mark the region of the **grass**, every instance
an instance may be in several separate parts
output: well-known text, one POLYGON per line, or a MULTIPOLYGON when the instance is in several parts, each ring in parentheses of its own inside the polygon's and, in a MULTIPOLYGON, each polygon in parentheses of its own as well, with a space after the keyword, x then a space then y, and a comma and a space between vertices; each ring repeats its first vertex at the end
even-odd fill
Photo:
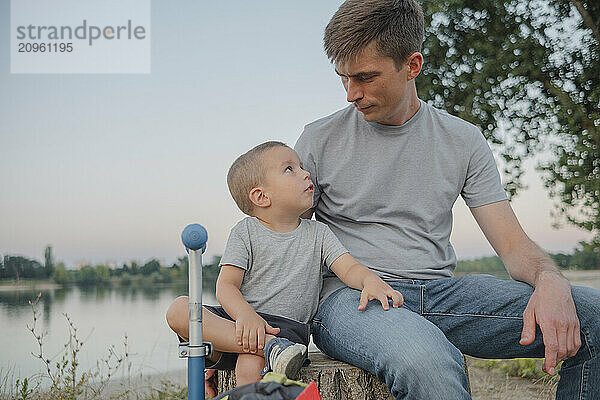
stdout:
MULTIPOLYGON (((519 377, 521 378, 537 380, 546 378, 551 381, 554 380, 558 381, 558 375, 550 376, 545 373, 541 370, 543 363, 543 359, 537 358, 518 358, 514 359, 486 360, 475 361, 474 366, 490 370, 495 369, 503 372, 510 377, 519 377)), ((557 373, 562 363, 561 362, 556 369, 557 373)))
POLYGON ((558 375, 552 376, 546 374, 541 371, 543 359, 532 358, 489 360, 468 357, 469 371, 474 400, 549 400, 554 399, 559 379, 558 375))

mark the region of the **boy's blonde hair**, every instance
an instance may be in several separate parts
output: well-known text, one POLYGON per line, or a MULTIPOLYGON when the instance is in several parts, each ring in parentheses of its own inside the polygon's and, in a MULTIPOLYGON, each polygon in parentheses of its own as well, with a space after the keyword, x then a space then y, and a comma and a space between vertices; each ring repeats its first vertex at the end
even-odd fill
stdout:
POLYGON ((234 200, 242 212, 248 215, 252 216, 254 206, 249 197, 250 191, 261 184, 265 176, 266 170, 264 166, 264 156, 267 150, 277 147, 288 147, 285 143, 277 141, 271 141, 260 144, 238 157, 231 166, 227 175, 227 182, 229 190, 234 200))

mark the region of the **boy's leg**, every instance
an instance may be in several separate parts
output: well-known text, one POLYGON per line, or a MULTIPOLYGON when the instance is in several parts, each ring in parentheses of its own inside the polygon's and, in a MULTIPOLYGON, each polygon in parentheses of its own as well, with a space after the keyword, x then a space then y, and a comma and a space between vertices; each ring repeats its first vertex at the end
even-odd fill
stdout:
MULTIPOLYGON (((231 320, 216 315, 204 308, 203 307, 202 320, 202 328, 203 340, 211 342, 216 353, 220 352, 237 353, 239 354, 244 353, 242 346, 238 344, 235 338, 235 322, 231 320)), ((187 340, 189 331, 188 300, 188 296, 180 296, 172 303, 167 312, 167 321, 172 330, 176 332, 181 337, 187 340)), ((261 357, 265 357, 262 349, 257 349, 255 354, 261 357)), ((265 341, 271 340, 274 336, 266 334, 265 341)), ((217 356, 212 358, 218 359, 217 356)))
POLYGON ((189 300, 188 296, 179 296, 172 302, 167 311, 166 316, 166 320, 169 326, 177 335, 185 340, 188 340, 189 330, 189 300))
MULTIPOLYGON (((424 306, 424 316, 437 325, 454 345, 466 354, 486 358, 544 357, 545 349, 540 328, 536 328, 536 339, 531 345, 523 346, 519 344, 523 325, 522 315, 533 291, 532 287, 524 283, 513 281, 504 281, 488 275, 470 275, 458 278, 447 278, 425 283, 423 290, 424 306)), ((597 352, 600 347, 600 291, 591 288, 574 286, 572 292, 581 326, 581 346, 577 354, 564 362, 560 373, 561 377, 557 391, 557 399, 579 398, 583 399, 600 398, 600 357, 597 352)))
MULTIPOLYGON (((172 302, 167 311, 166 315, 166 319, 169 326, 179 337, 185 340, 188 340, 189 330, 189 300, 188 296, 179 296, 172 302)), ((214 379, 216 371, 213 369, 207 369, 205 372, 205 392, 211 397, 216 396, 217 390, 216 384, 214 379)), ((212 362, 216 362, 220 358, 221 353, 217 351, 213 351, 213 355, 209 358, 212 362)))
POLYGON ((236 382, 238 387, 247 384, 257 382, 261 380, 260 371, 264 368, 265 362, 264 357, 252 354, 239 354, 237 359, 235 371, 236 375, 236 382))
POLYGON ((371 300, 364 311, 357 311, 361 293, 360 291, 348 288, 339 289, 324 301, 313 321, 313 337, 316 345, 326 354, 354 365, 373 373, 388 386, 392 395, 397 399, 470 399, 467 389, 467 379, 463 367, 463 357, 459 350, 448 341, 441 330, 418 314, 420 307, 421 291, 419 285, 413 285, 401 290, 405 300, 404 306, 384 311, 380 303, 371 300))

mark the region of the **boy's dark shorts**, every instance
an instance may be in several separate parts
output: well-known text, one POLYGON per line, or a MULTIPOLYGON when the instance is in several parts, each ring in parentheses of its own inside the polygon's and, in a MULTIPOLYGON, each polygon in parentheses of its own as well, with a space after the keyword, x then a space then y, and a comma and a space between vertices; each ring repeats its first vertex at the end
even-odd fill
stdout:
MULTIPOLYGON (((298 322, 294 320, 279 316, 257 312, 268 324, 275 328, 280 328, 280 332, 275 336, 285 338, 295 343, 301 343, 308 347, 310 338, 310 325, 298 322)), ((220 359, 214 363, 207 359, 205 368, 224 370, 231 370, 235 369, 238 354, 234 353, 222 353, 220 359)), ((212 313, 220 317, 233 321, 233 320, 225 311, 222 307, 206 305, 202 306, 212 313)))

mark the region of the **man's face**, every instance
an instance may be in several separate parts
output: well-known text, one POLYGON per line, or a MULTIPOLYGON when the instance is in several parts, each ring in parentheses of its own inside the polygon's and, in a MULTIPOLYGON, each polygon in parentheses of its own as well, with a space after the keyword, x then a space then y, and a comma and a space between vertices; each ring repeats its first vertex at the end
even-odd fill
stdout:
POLYGON ((263 184, 264 190, 271 200, 271 205, 286 213, 296 213, 299 215, 312 207, 313 201, 314 186, 310 179, 310 173, 306 171, 302 168, 302 164, 296 152, 292 148, 280 146, 271 149, 263 155, 264 159, 264 165, 266 172, 263 184))
POLYGON ((402 65, 399 71, 392 58, 379 55, 376 46, 375 42, 371 42, 354 60, 340 64, 336 63, 336 73, 340 76, 347 94, 347 101, 353 103, 357 110, 361 112, 366 121, 382 123, 388 125, 401 125, 404 121, 399 120, 399 114, 409 101, 409 90, 408 81, 414 77, 411 73, 408 62, 402 65))

